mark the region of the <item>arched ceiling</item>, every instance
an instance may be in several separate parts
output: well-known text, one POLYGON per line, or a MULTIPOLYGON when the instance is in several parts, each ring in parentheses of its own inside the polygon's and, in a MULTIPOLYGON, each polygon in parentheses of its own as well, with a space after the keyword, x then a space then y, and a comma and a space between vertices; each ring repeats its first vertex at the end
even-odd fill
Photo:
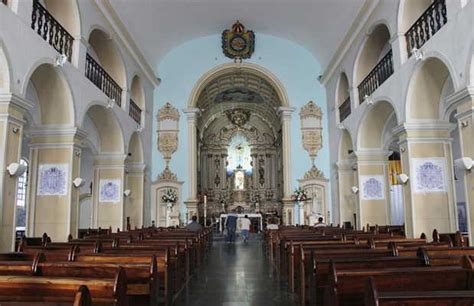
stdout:
POLYGON ((175 47, 189 40, 215 34, 219 34, 225 29, 229 29, 238 18, 247 28, 257 33, 261 33, 284 38, 304 46, 319 60, 323 69, 325 68, 354 21, 365 1, 371 0, 225 0, 138 0, 131 1, 123 0, 105 0, 110 2, 112 7, 151 65, 156 68, 164 55, 175 47))

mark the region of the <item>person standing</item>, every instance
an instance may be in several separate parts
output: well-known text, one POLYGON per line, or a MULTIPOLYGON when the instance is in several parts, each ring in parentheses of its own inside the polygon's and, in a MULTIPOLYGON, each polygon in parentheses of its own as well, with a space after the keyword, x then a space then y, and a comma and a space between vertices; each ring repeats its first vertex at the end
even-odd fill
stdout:
POLYGON ((247 243, 249 238, 249 234, 251 223, 250 219, 249 221, 248 215, 245 215, 243 219, 241 219, 240 228, 241 226, 241 233, 244 243, 247 243))
POLYGON ((225 224, 227 231, 227 241, 230 243, 236 242, 235 241, 236 230, 238 217, 235 213, 232 212, 228 214, 226 219, 225 224))

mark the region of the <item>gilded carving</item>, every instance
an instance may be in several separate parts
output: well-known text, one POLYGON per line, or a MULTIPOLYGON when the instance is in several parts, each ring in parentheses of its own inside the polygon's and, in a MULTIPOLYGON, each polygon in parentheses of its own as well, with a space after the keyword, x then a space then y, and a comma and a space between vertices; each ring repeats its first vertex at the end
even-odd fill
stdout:
POLYGON ((305 180, 318 179, 325 179, 324 174, 324 173, 315 166, 313 165, 310 170, 309 170, 305 173, 304 178, 305 180))
POLYGON ((309 153, 311 160, 312 166, 313 164, 318 152, 322 147, 322 127, 321 129, 322 113, 321 108, 311 101, 301 108, 300 114, 302 137, 303 148, 309 153))
POLYGON ((174 173, 170 171, 168 167, 166 167, 163 171, 163 172, 158 175, 158 179, 157 180, 158 182, 167 181, 177 181, 177 177, 174 173))
POLYGON ((158 111, 157 120, 158 118, 158 151, 162 154, 167 167, 171 159, 173 153, 177 150, 178 144, 178 128, 180 115, 178 110, 174 107, 168 102, 158 111), (162 131, 160 123, 165 120, 170 120, 175 121, 175 128, 167 128, 162 131))
POLYGON ((301 108, 300 115, 300 119, 302 120, 308 118, 317 118, 321 119, 322 117, 322 111, 320 107, 316 105, 313 101, 309 101, 305 106, 301 108))
POLYGON ((165 120, 170 120, 179 121, 180 117, 179 111, 168 102, 159 110, 157 117, 158 122, 165 120))

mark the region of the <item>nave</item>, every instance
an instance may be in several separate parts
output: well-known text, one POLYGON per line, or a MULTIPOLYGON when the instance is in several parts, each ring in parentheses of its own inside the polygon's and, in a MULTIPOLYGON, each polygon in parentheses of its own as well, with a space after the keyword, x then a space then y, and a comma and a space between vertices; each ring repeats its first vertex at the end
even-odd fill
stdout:
POLYGON ((175 304, 179 306, 246 306, 263 305, 286 306, 296 305, 293 295, 289 293, 286 286, 272 268, 265 255, 260 236, 255 236, 245 245, 241 240, 232 245, 220 240, 214 241, 204 265, 191 280, 175 304))

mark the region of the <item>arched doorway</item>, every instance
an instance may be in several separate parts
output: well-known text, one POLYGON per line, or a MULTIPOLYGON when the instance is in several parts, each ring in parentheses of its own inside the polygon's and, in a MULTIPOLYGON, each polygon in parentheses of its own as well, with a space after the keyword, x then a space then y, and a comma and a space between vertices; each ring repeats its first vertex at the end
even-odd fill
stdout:
POLYGON ((190 182, 187 206, 189 215, 198 214, 198 203, 202 200, 203 194, 207 196, 207 215, 212 216, 242 206, 246 212, 270 212, 285 216, 286 209, 290 210, 290 200, 283 210, 282 204, 291 197, 289 146, 289 122, 292 109, 287 107, 288 101, 280 83, 272 74, 258 66, 250 64, 228 64, 217 68, 203 77, 195 88, 186 111, 188 118, 189 149, 188 154, 190 182))

